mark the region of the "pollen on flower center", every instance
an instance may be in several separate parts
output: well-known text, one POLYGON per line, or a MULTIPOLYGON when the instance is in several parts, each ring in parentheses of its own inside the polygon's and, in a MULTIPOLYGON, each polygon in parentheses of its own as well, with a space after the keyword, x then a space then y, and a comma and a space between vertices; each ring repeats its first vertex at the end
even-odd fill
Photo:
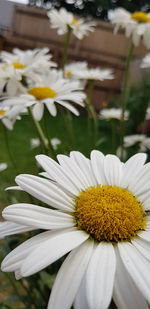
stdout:
POLYGON ((140 23, 146 23, 150 22, 150 18, 147 13, 143 12, 136 12, 132 14, 131 15, 131 19, 135 20, 140 23))
POLYGON ((75 18, 73 18, 70 24, 72 25, 77 23, 78 20, 75 18))
POLYGON ((0 116, 1 116, 5 115, 6 111, 4 110, 0 110, 0 116))
POLYGON ((72 75, 73 74, 69 71, 67 71, 66 70, 65 75, 66 78, 70 78, 72 75))
POLYGON ((57 95, 57 93, 52 89, 48 87, 35 87, 31 88, 29 91, 28 89, 28 93, 36 97, 36 99, 40 100, 48 98, 55 98, 57 95))
POLYGON ((102 185, 104 186, 90 187, 80 193, 75 202, 76 204, 76 209, 75 216, 78 228, 82 229, 89 233, 92 237, 98 241, 106 241, 117 242, 123 240, 128 240, 137 235, 139 231, 144 229, 146 225, 145 213, 142 205, 137 199, 129 190, 125 189, 116 186, 106 185, 102 185))
POLYGON ((24 69, 25 67, 25 65, 19 62, 14 62, 12 63, 14 67, 14 68, 19 69, 24 69))

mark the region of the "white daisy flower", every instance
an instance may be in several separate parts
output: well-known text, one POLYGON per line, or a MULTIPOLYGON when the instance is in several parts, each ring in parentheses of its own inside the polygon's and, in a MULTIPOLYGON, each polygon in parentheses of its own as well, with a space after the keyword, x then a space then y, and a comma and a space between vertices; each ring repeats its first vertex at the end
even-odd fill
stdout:
POLYGON ((0 107, 0 120, 7 129, 12 130, 16 120, 20 118, 18 117, 20 113, 20 106, 15 106, 11 108, 12 107, 2 107, 4 106, 0 107))
POLYGON ((108 13, 108 17, 111 22, 115 25, 115 32, 117 32, 120 27, 124 29, 125 31, 125 35, 128 37, 132 36, 133 45, 138 46, 140 42, 141 38, 142 38, 144 45, 148 48, 150 48, 150 13, 142 12, 137 12, 131 13, 126 10, 123 8, 118 8, 114 10, 110 10, 108 13))
POLYGON ((6 170, 8 166, 7 163, 0 163, 0 172, 5 170, 5 168, 6 170))
POLYGON ((77 74, 77 72, 87 69, 88 65, 89 64, 85 61, 80 62, 80 61, 78 62, 73 62, 66 65, 65 65, 64 69, 64 73, 65 77, 70 79, 70 78, 74 79, 77 74))
POLYGON ((125 136, 124 139, 124 146, 125 148, 130 147, 136 144, 137 143, 139 143, 140 151, 147 151, 145 150, 150 149, 150 138, 143 134, 136 134, 134 135, 125 136))
POLYGON ((0 54, 0 57, 4 63, 10 64, 15 68, 16 72, 17 72, 23 76, 26 76, 34 80, 38 78, 40 77, 37 75, 47 72, 48 69, 52 67, 56 67, 58 65, 52 61, 51 60, 52 56, 49 52, 49 49, 47 48, 29 50, 25 50, 25 51, 15 48, 12 53, 7 52, 3 50, 0 54))
POLYGON ((40 83, 30 89, 26 90, 26 94, 3 101, 3 105, 16 105, 20 104, 21 105, 25 104, 27 106, 34 105, 32 110, 34 116, 36 120, 41 121, 44 111, 44 104, 52 116, 56 116, 57 112, 55 104, 56 102, 66 108, 76 115, 80 115, 78 111, 70 102, 74 102, 82 106, 84 106, 83 102, 86 96, 81 90, 80 85, 78 81, 69 81, 64 79, 60 77, 60 73, 52 69, 47 75, 43 75, 40 83))
POLYGON ((83 68, 82 70, 78 70, 74 71, 74 76, 77 78, 85 80, 100 80, 98 81, 110 80, 114 79, 113 71, 111 69, 107 69, 93 68, 92 69, 88 68, 83 68))
POLYGON ((143 59, 141 64, 141 68, 150 68, 150 53, 146 55, 143 59))
MULTIPOLYGON (((112 119, 116 119, 121 120, 122 114, 122 110, 119 108, 111 108, 107 109, 108 108, 104 109, 101 110, 99 115, 100 119, 105 119, 109 120, 112 119)), ((129 116, 129 112, 127 111, 125 111, 125 116, 124 114, 125 120, 127 120, 129 116)))
POLYGON ((55 151, 56 150, 57 150, 58 147, 61 143, 60 139, 59 139, 55 137, 51 139, 51 143, 55 151))
POLYGON ((146 120, 150 120, 150 107, 148 107, 146 111, 146 117, 145 115, 146 120))
POLYGON ((96 25, 96 23, 92 21, 89 22, 82 18, 78 18, 78 19, 71 13, 66 10, 65 8, 61 8, 60 10, 54 9, 50 10, 47 14, 50 20, 51 27, 55 29, 58 29, 58 33, 59 35, 63 35, 68 32, 68 27, 70 27, 71 28, 74 35, 79 39, 83 39, 83 38, 86 34, 87 36, 89 32, 93 32, 96 25))
POLYGON ((21 90, 22 92, 23 87, 21 84, 21 77, 22 79, 20 72, 17 72, 14 67, 10 64, 0 64, 0 95, 4 95, 11 96, 17 95, 21 90))
MULTIPOLYGON (((6 207, 3 212, 4 219, 13 223, 23 225, 22 229, 26 227, 46 230, 23 243, 6 256, 2 263, 2 270, 7 272, 14 271, 17 279, 37 273, 69 252, 57 275, 48 305, 48 309, 69 309, 74 301, 76 309, 108 309, 112 297, 118 308, 148 309, 150 301, 150 220, 148 213, 150 206, 150 164, 145 164, 146 154, 136 154, 125 163, 121 162, 115 155, 104 155, 98 151, 92 151, 90 160, 86 158, 79 152, 71 152, 69 157, 61 154, 57 158, 59 163, 44 155, 37 156, 37 160, 44 169, 48 179, 41 178, 31 175, 20 175, 15 178, 19 187, 34 197, 54 208, 52 209, 30 204, 16 204, 6 207)), ((11 233, 13 228, 9 227, 11 233)))

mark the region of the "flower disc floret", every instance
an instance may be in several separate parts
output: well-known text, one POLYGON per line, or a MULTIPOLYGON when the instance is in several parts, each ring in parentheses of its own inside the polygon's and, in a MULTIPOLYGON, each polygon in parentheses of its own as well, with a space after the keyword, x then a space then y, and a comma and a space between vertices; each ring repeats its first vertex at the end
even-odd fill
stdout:
POLYGON ((24 69, 25 67, 25 65, 19 62, 13 62, 12 65, 13 65, 15 69, 24 69))
POLYGON ((95 240, 100 241, 116 242, 124 240, 129 240, 138 234, 138 232, 144 229, 146 224, 145 217, 145 213, 142 205, 137 199, 129 190, 125 189, 116 186, 106 185, 102 185, 104 186, 90 187, 84 191, 82 191, 76 199, 76 218, 77 224, 80 229, 84 230, 90 234, 95 240))
POLYGON ((137 21, 139 23, 149 23, 150 22, 150 18, 147 13, 143 12, 133 12, 135 13, 131 14, 131 19, 137 21))
POLYGON ((35 97, 37 98, 35 99, 42 100, 48 98, 55 98, 57 95, 57 93, 52 89, 48 87, 35 87, 31 88, 29 91, 28 89, 28 93, 34 96, 35 97))

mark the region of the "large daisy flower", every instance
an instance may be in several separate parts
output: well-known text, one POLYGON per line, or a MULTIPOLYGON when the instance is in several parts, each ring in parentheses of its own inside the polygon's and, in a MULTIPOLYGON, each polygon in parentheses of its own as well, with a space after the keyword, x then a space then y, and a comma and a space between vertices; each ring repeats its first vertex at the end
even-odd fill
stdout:
POLYGON ((42 75, 40 83, 31 88, 26 90, 26 94, 21 95, 15 98, 11 98, 3 101, 3 105, 26 105, 26 106, 33 105, 33 114, 36 120, 41 120, 44 112, 44 104, 52 116, 56 116, 57 112, 56 105, 55 107, 55 102, 70 110, 70 111, 76 115, 80 115, 78 111, 70 102, 74 102, 84 107, 83 99, 84 100, 86 96, 81 90, 80 85, 78 81, 70 81, 66 80, 61 77, 59 72, 55 70, 51 70, 48 75, 42 75))
POLYGON ((147 309, 150 302, 150 220, 148 213, 150 206, 150 164, 144 164, 147 156, 141 153, 133 156, 125 163, 121 162, 115 155, 104 155, 98 151, 92 151, 90 160, 78 152, 71 152, 69 157, 64 155, 57 155, 58 163, 44 155, 37 156, 37 161, 45 171, 43 175, 48 179, 41 178, 31 175, 20 175, 16 177, 16 182, 21 190, 25 191, 51 207, 47 208, 31 204, 17 204, 6 207, 3 212, 3 216, 6 221, 3 225, 3 236, 8 226, 10 232, 23 229, 42 229, 46 230, 23 243, 6 256, 2 263, 2 270, 7 272, 14 271, 17 279, 37 273, 69 252, 57 275, 48 305, 48 309, 69 309, 74 302, 75 309, 105 309, 109 307, 112 297, 118 308, 147 309), (8 222, 12 223, 12 228, 8 222))
POLYGON ((144 45, 148 48, 150 48, 150 13, 142 12, 137 12, 131 13, 129 12, 123 8, 118 8, 114 10, 110 10, 108 13, 108 17, 111 22, 115 25, 115 32, 117 32, 120 27, 124 29, 125 29, 125 33, 127 37, 132 37, 133 43, 136 46, 138 46, 142 37, 144 45))
POLYGON ((61 8, 60 10, 53 9, 48 12, 48 16, 50 20, 51 27, 57 29, 58 29, 58 33, 59 35, 63 35, 68 31, 68 27, 70 27, 71 28, 74 35, 79 39, 83 39, 83 37, 89 33, 94 31, 94 27, 96 26, 95 22, 92 21, 88 22, 83 19, 84 18, 77 19, 72 13, 68 12, 67 12, 65 8, 61 8))
POLYGON ((48 69, 52 67, 56 67, 56 62, 55 64, 52 60, 51 62, 52 55, 49 53, 49 49, 47 48, 40 49, 26 50, 25 51, 15 48, 12 53, 11 53, 4 51, 1 52, 0 55, 1 60, 5 63, 10 64, 14 67, 17 72, 23 76, 26 76, 33 79, 38 78, 38 74, 46 73, 48 69))

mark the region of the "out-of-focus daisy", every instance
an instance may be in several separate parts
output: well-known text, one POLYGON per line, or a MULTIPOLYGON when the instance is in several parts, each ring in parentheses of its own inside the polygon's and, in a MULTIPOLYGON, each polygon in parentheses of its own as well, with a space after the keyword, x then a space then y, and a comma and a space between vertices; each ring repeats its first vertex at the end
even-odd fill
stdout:
MULTIPOLYGON (((53 137, 55 138, 53 138, 50 140, 51 144, 52 145, 54 150, 57 150, 59 144, 60 146, 61 142, 58 138, 53 137)), ((40 140, 37 138, 32 138, 30 141, 31 147, 32 149, 36 148, 40 146, 40 140)), ((48 142, 46 139, 47 143, 48 145, 48 142)))
POLYGON ((150 53, 146 55, 143 59, 141 64, 141 68, 150 68, 150 53))
MULTIPOLYGON (((122 114, 122 110, 119 108, 111 108, 107 109, 108 108, 104 109, 101 110, 99 115, 100 119, 105 119, 109 120, 112 119, 116 119, 121 120, 122 114)), ((127 111, 126 110, 124 116, 126 121, 127 120, 129 115, 129 112, 127 111)))
POLYGON ((35 236, 23 243, 6 256, 2 263, 2 270, 7 272, 14 271, 17 279, 28 276, 40 271, 66 254, 71 251, 63 263, 56 278, 48 305, 48 309, 60 308, 65 309, 70 308, 75 300, 75 308, 104 309, 108 308, 112 298, 118 308, 125 308, 148 309, 150 301, 150 219, 148 212, 150 208, 150 165, 145 163, 146 157, 144 153, 134 155, 125 163, 121 162, 115 155, 104 155, 98 151, 92 151, 90 160, 86 158, 79 152, 71 152, 69 157, 64 155, 57 156, 58 163, 44 155, 37 156, 37 161, 44 169, 49 180, 31 175, 20 175, 16 177, 16 182, 20 188, 48 205, 54 209, 24 203, 11 205, 4 209, 3 216, 7 221, 36 229, 42 229, 47 230, 35 236))
POLYGON ((23 87, 21 84, 21 79, 22 77, 20 73, 16 71, 14 67, 10 64, 0 64, 0 95, 5 95, 12 96, 17 95, 21 90, 22 92, 23 87))
POLYGON ((100 80, 98 81, 110 80, 114 79, 113 71, 111 69, 107 69, 93 68, 92 69, 88 68, 82 68, 84 69, 74 71, 74 76, 80 79, 87 80, 100 80))
POLYGON ((15 48, 12 53, 11 53, 4 51, 0 52, 0 57, 4 63, 10 64, 14 67, 17 72, 23 76, 26 76, 33 79, 38 78, 38 74, 41 74, 47 72, 47 70, 51 67, 56 67, 56 62, 55 64, 52 60, 51 62, 52 55, 49 53, 49 49, 47 48, 40 49, 26 50, 25 51, 15 48))
POLYGON ((5 170, 5 168, 6 170, 8 166, 7 163, 0 163, 0 172, 5 170))
POLYGON ((81 71, 87 69, 88 63, 85 61, 80 62, 79 60, 79 62, 75 62, 65 65, 64 71, 64 75, 65 77, 70 79, 71 78, 75 78, 75 75, 76 77, 78 71, 81 71))
POLYGON ((150 138, 143 134, 136 134, 134 135, 125 136, 124 139, 124 146, 125 148, 130 147, 138 143, 139 143, 140 152, 141 151, 147 151, 145 150, 150 149, 150 138))
POLYGON ((125 29, 125 33, 127 37, 132 37, 133 43, 135 46, 139 45, 141 37, 143 40, 144 45, 148 48, 150 48, 150 13, 142 12, 137 12, 131 13, 126 10, 123 8, 118 8, 114 10, 110 10, 108 13, 108 17, 111 22, 115 25, 115 32, 117 32, 120 27, 124 29, 125 29))
POLYGON ((93 32, 96 25, 96 23, 92 21, 86 21, 86 20, 82 18, 78 18, 78 19, 71 13, 66 11, 66 9, 64 8, 59 9, 61 10, 53 9, 48 12, 48 16, 50 20, 51 27, 58 30, 58 34, 60 35, 64 35, 68 30, 68 26, 69 27, 71 28, 74 35, 79 39, 83 39, 83 38, 86 34, 87 36, 89 32, 93 32))
POLYGON ((148 107, 146 111, 146 117, 145 115, 146 120, 150 120, 150 107, 148 107))
POLYGON ((20 96, 8 99, 5 101, 3 101, 3 105, 18 105, 18 104, 22 105, 24 104, 28 106, 33 104, 33 109, 32 109, 35 119, 39 121, 42 117, 44 112, 44 104, 52 116, 56 116, 57 112, 56 108, 55 103, 57 103, 68 109, 76 115, 80 115, 78 111, 70 102, 70 101, 78 104, 84 106, 83 100, 84 100, 86 96, 81 90, 80 85, 78 81, 69 81, 64 79, 60 77, 60 73, 54 70, 50 70, 49 74, 45 75, 41 78, 41 82, 31 88, 27 90, 25 95, 20 96))
POLYGON ((19 120, 19 115, 22 109, 22 107, 20 110, 20 106, 15 106, 13 107, 0 107, 0 120, 7 129, 12 130, 15 122, 18 118, 19 120))

